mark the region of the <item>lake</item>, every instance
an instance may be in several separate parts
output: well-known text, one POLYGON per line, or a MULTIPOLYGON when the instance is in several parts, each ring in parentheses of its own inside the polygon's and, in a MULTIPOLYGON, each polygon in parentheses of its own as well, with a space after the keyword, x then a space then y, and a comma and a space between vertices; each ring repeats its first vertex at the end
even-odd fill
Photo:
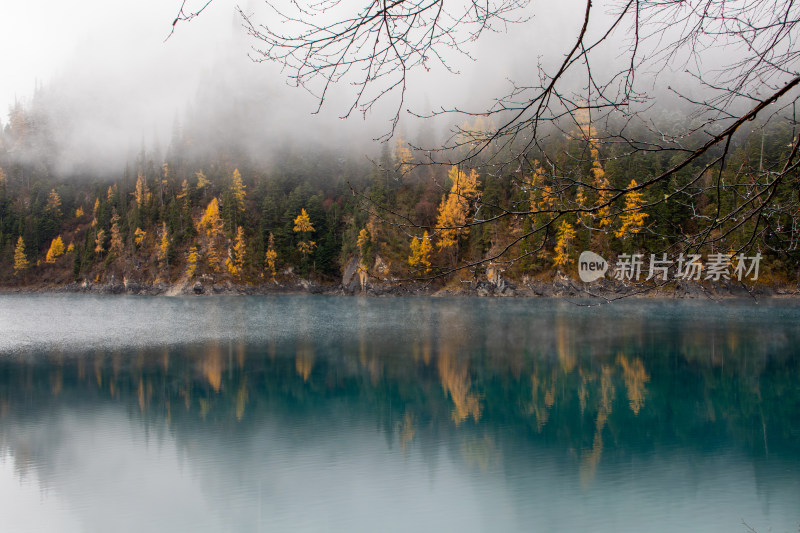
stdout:
POLYGON ((800 303, 793 301, 675 301, 629 300, 591 308, 564 300, 395 298, 304 296, 183 298, 68 295, 0 295, 0 530, 11 532, 253 532, 257 531, 402 532, 566 532, 719 531, 798 532, 800 516, 800 303))

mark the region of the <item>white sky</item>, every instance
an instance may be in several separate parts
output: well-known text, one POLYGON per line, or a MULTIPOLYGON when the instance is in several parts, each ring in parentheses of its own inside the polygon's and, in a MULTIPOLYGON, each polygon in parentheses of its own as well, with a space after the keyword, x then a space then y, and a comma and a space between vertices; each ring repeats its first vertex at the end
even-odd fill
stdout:
POLYGON ((180 4, 179 0, 81 0, 73 2, 61 0, 4 1, 0 10, 0 119, 5 123, 8 108, 16 98, 27 99, 33 92, 36 82, 46 83, 61 74, 72 73, 81 63, 93 69, 106 68, 112 78, 119 73, 148 75, 148 65, 157 63, 168 77, 160 81, 181 81, 189 74, 193 79, 200 58, 210 54, 222 40, 230 37, 234 16, 234 2, 230 0, 215 0, 203 16, 189 24, 181 24, 176 36, 164 43, 180 4))

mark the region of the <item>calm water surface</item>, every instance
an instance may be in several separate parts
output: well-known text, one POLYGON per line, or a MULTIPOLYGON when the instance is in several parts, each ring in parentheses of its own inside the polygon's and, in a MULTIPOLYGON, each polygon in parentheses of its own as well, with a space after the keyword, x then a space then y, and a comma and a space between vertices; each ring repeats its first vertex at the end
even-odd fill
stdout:
POLYGON ((681 302, 631 301, 589 308, 552 300, 372 299, 312 296, 203 298, 67 296, 0 296, 0 532, 185 532, 326 531, 541 532, 746 531, 745 522, 760 532, 797 532, 800 527, 800 304, 792 302, 681 302))

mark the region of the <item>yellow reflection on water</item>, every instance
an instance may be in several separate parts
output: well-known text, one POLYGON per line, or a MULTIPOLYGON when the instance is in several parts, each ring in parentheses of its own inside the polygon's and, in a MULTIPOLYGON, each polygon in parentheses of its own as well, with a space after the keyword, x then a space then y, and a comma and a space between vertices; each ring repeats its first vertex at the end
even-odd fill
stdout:
POLYGON ((645 384, 651 379, 646 371, 642 361, 638 358, 629 361, 625 355, 620 352, 617 356, 617 364, 623 368, 623 375, 630 407, 634 414, 637 416, 644 404, 646 391, 645 384))

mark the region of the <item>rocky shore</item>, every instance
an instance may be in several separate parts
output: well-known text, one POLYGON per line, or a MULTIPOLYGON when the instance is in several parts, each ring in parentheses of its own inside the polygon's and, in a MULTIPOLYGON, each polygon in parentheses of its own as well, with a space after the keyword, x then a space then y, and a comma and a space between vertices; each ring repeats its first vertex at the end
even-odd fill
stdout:
POLYGON ((800 297, 800 287, 763 284, 747 285, 737 281, 719 282, 678 281, 658 286, 645 282, 636 283, 605 279, 589 284, 568 278, 558 278, 551 280, 531 280, 515 281, 503 279, 453 282, 443 286, 415 281, 368 280, 362 285, 358 277, 340 282, 321 282, 299 279, 259 284, 238 284, 230 281, 216 282, 209 280, 184 280, 171 284, 163 282, 143 283, 128 280, 99 283, 84 281, 58 285, 36 284, 11 287, 0 287, 0 294, 72 293, 183 296, 302 294, 318 294, 364 296, 499 297, 592 298, 602 301, 631 297, 694 299, 789 297, 800 297))

